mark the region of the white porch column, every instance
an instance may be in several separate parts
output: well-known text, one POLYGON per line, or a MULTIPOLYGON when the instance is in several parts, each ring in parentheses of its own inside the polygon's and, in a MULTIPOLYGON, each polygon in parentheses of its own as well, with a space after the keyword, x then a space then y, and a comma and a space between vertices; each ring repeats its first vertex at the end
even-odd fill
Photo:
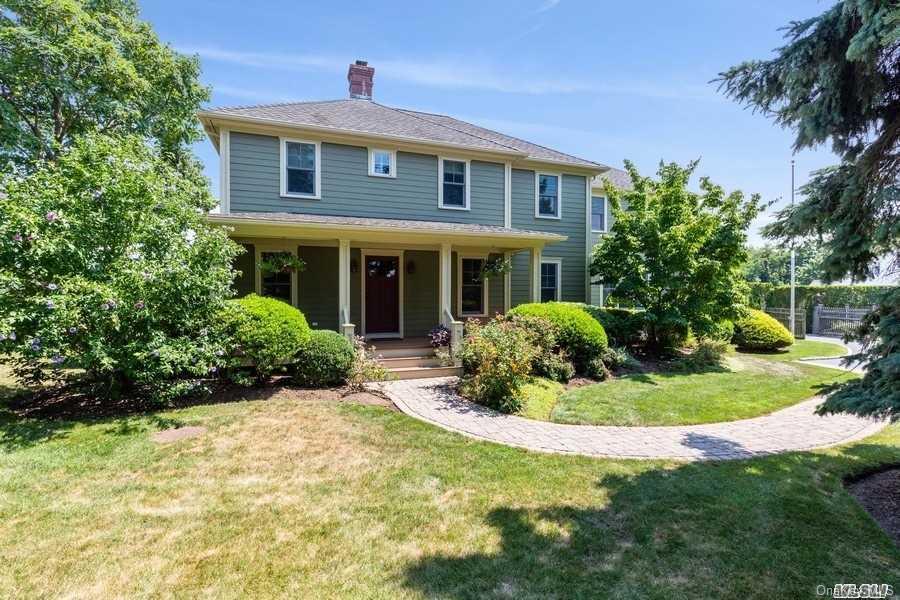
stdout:
POLYGON ((442 324, 449 328, 451 324, 447 318, 447 314, 452 312, 451 292, 452 254, 451 243, 442 243, 441 246, 439 260, 439 299, 440 315, 439 319, 442 324))
POLYGON ((530 287, 531 295, 531 301, 537 303, 541 301, 540 289, 541 287, 541 270, 540 268, 542 252, 542 247, 531 248, 530 258, 531 276, 531 283, 530 287))
MULTIPOLYGON (((504 313, 508 312, 511 307, 511 271, 507 271, 504 275, 504 313)), ((504 259, 507 263, 511 262, 513 254, 512 252, 504 252, 504 259)))
POLYGON ((350 241, 341 239, 339 242, 339 263, 338 267, 339 281, 339 325, 342 333, 347 337, 352 339, 355 334, 355 325, 350 322, 350 241))

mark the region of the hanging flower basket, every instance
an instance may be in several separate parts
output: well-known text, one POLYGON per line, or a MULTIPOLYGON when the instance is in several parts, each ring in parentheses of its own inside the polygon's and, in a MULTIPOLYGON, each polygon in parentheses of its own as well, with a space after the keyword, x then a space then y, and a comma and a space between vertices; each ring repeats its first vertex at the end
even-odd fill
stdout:
POLYGON ((301 259, 288 252, 271 253, 265 260, 260 261, 258 268, 263 274, 268 275, 279 273, 287 273, 302 272, 305 268, 305 262, 301 259))
POLYGON ((480 278, 484 281, 493 277, 503 275, 512 271, 512 262, 502 257, 498 257, 496 258, 488 259, 484 261, 480 274, 480 278))

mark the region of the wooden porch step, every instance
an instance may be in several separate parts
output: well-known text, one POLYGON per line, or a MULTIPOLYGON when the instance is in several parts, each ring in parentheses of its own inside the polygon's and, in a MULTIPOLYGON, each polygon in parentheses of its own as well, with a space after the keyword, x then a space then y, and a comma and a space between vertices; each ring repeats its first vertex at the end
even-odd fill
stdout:
POLYGON ((391 378, 397 380, 419 379, 437 377, 462 376, 462 367, 449 366, 445 367, 441 366, 433 366, 431 367, 404 367, 391 369, 391 378))
POLYGON ((434 349, 429 345, 427 346, 413 347, 381 346, 375 341, 375 355, 383 359, 416 358, 434 358, 434 349))
POLYGON ((388 358, 381 357, 378 362, 389 369, 413 367, 429 367, 442 366, 440 360, 432 353, 430 355, 388 358))

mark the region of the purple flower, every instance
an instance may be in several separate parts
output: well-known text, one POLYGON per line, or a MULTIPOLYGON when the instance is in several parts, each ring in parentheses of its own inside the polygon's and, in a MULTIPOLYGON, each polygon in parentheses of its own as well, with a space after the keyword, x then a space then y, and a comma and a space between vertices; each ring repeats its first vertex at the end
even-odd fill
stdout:
POLYGON ((209 370, 210 373, 216 373, 217 371, 217 367, 211 367, 209 370))
POLYGON ((14 332, 10 332, 8 336, 8 339, 14 341, 17 339, 16 333, 14 332))
POLYGON ((145 303, 143 301, 139 301, 134 304, 135 309, 140 310, 144 308, 145 307, 145 303))
POLYGON ((20 242, 23 240, 23 236, 19 233, 17 233, 12 236, 12 240, 16 242, 20 242))
POLYGON ((52 222, 56 221, 59 217, 58 213, 55 211, 50 211, 45 214, 45 219, 49 222, 53 223, 52 222))
POLYGON ((65 360, 64 357, 59 354, 55 354, 51 359, 52 363, 56 365, 62 364, 65 360))
POLYGON ((57 284, 53 283, 48 283, 46 286, 47 289, 53 291, 57 290, 58 288, 57 284))
POLYGON ((30 234, 27 236, 27 240, 29 241, 33 241, 35 240, 37 236, 34 234, 30 234))
POLYGON ((46 307, 49 309, 54 309, 56 306, 53 300, 47 300, 46 303, 46 307))
POLYGON ((99 307, 103 310, 109 310, 110 308, 110 304, 106 302, 105 302, 99 307))
POLYGON ((35 351, 39 350, 41 346, 41 342, 40 338, 35 338, 31 340, 30 345, 31 349, 35 351))
POLYGON ((216 356, 218 356, 220 357, 224 355, 224 351, 220 349, 215 352, 216 356))
POLYGON ((77 328, 74 326, 68 328, 68 332, 71 334, 75 334, 77 332, 77 328))
POLYGON ((0 341, 3 341, 7 339, 7 334, 0 332, 0 341))

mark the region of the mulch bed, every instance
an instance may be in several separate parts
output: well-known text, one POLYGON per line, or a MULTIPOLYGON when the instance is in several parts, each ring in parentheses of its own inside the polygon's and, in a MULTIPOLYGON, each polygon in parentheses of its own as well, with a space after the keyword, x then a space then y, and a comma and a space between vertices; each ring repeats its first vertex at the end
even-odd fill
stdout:
POLYGON ((847 482, 847 489, 891 538, 897 546, 900 546, 900 467, 894 467, 889 469, 868 475, 852 481, 847 482))
POLYGON ((77 420, 110 418, 200 405, 259 400, 282 399, 304 402, 344 402, 380 406, 393 410, 398 410, 386 396, 373 392, 356 392, 347 388, 312 389, 290 386, 286 378, 274 379, 269 385, 254 387, 244 387, 215 381, 211 393, 163 403, 142 397, 125 397, 116 401, 100 400, 72 386, 62 386, 48 389, 32 394, 20 394, 6 401, 4 408, 19 418, 65 419, 77 420))

